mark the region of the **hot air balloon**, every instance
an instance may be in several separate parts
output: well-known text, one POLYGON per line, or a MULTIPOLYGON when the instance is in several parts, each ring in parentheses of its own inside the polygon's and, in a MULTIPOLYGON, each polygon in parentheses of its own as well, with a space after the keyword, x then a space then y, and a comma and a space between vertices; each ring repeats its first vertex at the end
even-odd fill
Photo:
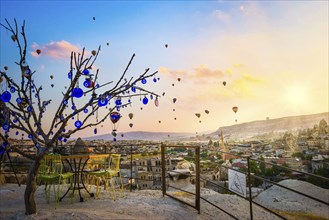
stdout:
POLYGON ((209 114, 209 110, 205 110, 205 113, 208 114, 209 114))
POLYGON ((174 83, 171 85, 174 86, 174 83))
POLYGON ((160 123, 161 123, 161 120, 157 121, 160 123))
POLYGON ((195 113, 195 114, 199 119, 201 115, 200 113, 195 113))
POLYGON ((133 123, 131 123, 129 125, 131 129, 133 127, 133 123))
POLYGON ((97 134, 97 128, 94 129, 94 134, 97 134))
POLYGON ((109 42, 107 42, 107 46, 109 46, 109 42))
POLYGON ((223 81, 223 85, 226 86, 226 81, 223 81))
POLYGON ((110 119, 113 125, 112 126, 112 134, 115 138, 116 135, 116 132, 118 125, 116 124, 119 120, 121 117, 120 113, 116 112, 111 112, 110 117, 110 119))
POLYGON ((175 109, 172 110, 175 111, 175 109))
POLYGON ((50 78, 53 79, 55 77, 52 75, 50 75, 50 78))
POLYGON ((95 51, 97 50, 92 50, 92 52, 91 52, 93 56, 95 56, 97 52, 95 51))
POLYGON ((93 20, 95 20, 95 17, 93 17, 93 20))
POLYGON ((173 103, 174 103, 178 100, 176 98, 173 98, 173 103))
POLYGON ((110 118, 113 124, 117 123, 121 117, 120 113, 116 112, 112 112, 110 115, 110 118))
POLYGON ((236 106, 232 107, 232 109, 234 112, 235 114, 238 110, 238 108, 239 107, 236 106))
POLYGON ((54 84, 51 84, 52 89, 54 86, 54 84))
POLYGON ((121 134, 121 137, 124 137, 124 134, 121 134))
POLYGON ((163 92, 162 96, 166 95, 165 94, 165 92, 163 92))
POLYGON ((177 78, 178 82, 182 81, 181 80, 181 78, 177 78))
POLYGON ((165 47, 168 48, 168 44, 165 44, 165 47))
POLYGON ((36 52, 38 55, 41 54, 41 50, 39 49, 37 49, 36 52))
POLYGON ((4 69, 7 70, 8 70, 8 66, 4 66, 4 69))
POLYGON ((134 113, 129 113, 129 115, 128 115, 130 119, 132 119, 134 115, 132 114, 134 113))
POLYGON ((175 120, 177 120, 176 116, 174 119, 175 120))

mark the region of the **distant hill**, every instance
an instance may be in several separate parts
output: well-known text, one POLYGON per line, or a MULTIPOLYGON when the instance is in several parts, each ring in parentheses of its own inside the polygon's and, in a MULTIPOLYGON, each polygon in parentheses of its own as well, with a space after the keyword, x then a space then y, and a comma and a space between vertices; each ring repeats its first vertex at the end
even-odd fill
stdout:
MULTIPOLYGON (((318 124, 321 119, 325 119, 329 124, 329 112, 325 112, 327 113, 322 113, 309 115, 293 116, 286 117, 274 119, 262 120, 249 122, 228 126, 220 127, 217 131, 213 132, 203 132, 198 134, 198 136, 206 137, 207 136, 213 137, 218 136, 222 130, 224 135, 228 135, 232 138, 244 138, 265 133, 274 132, 284 132, 290 130, 302 129, 311 128, 316 124, 318 124)), ((117 138, 119 140, 151 140, 155 141, 188 140, 192 140, 196 135, 195 133, 181 132, 157 132, 137 131, 135 132, 128 132, 118 133, 117 138), (123 138, 121 135, 124 134, 123 138)), ((83 138, 85 140, 101 140, 99 139, 108 140, 113 140, 113 137, 111 133, 107 134, 83 138)))
MULTIPOLYGON (((151 132, 141 131, 138 131, 134 132, 124 132, 120 133, 120 131, 117 135, 117 139, 120 140, 148 140, 157 141, 174 140, 194 136, 194 133, 190 133, 184 132, 180 133, 172 132, 151 132), (122 136, 123 133, 123 138, 122 136)), ((99 139, 108 140, 113 140, 113 135, 111 134, 103 134, 105 135, 91 136, 93 137, 83 138, 85 140, 95 140, 99 139)))
POLYGON ((220 127, 216 132, 209 134, 211 136, 218 135, 222 130, 224 135, 230 135, 237 138, 244 137, 248 137, 260 134, 272 132, 285 132, 285 131, 301 129, 312 128, 315 124, 319 124, 320 120, 325 119, 328 124, 329 122, 329 111, 324 113, 314 114, 308 115, 292 116, 274 119, 263 120, 255 121, 239 124, 228 126, 220 127))

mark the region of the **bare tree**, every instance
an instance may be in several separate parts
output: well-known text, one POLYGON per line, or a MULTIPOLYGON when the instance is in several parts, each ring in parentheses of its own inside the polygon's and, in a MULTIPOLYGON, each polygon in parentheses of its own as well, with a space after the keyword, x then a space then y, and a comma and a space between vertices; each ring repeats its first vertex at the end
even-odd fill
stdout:
POLYGON ((6 150, 16 151, 23 156, 33 160, 29 170, 24 198, 25 202, 26 214, 29 215, 37 212, 34 196, 37 187, 36 180, 41 160, 55 145, 58 140, 69 138, 73 134, 89 127, 96 126, 108 119, 114 111, 131 104, 130 98, 134 96, 139 96, 154 95, 157 101, 159 96, 156 94, 137 85, 138 82, 145 82, 145 78, 154 77, 157 72, 149 73, 149 69, 137 77, 126 78, 127 71, 136 54, 133 54, 122 75, 116 82, 109 82, 98 84, 101 82, 98 78, 99 69, 96 70, 94 75, 90 74, 101 49, 100 45, 97 51, 93 51, 89 57, 84 47, 81 53, 71 52, 70 61, 70 70, 68 74, 69 84, 63 93, 63 98, 59 103, 55 103, 56 112, 49 126, 42 126, 47 111, 46 107, 51 104, 52 100, 42 100, 42 86, 36 85, 35 80, 36 71, 32 71, 31 67, 27 65, 26 57, 27 53, 27 41, 25 33, 25 21, 23 22, 20 31, 16 20, 14 20, 14 26, 5 18, 6 23, 0 25, 11 33, 11 39, 17 46, 19 53, 19 60, 15 62, 19 67, 21 73, 20 82, 15 82, 8 73, 8 68, 4 67, 4 71, 0 70, 1 84, 6 86, 6 91, 2 92, 0 101, 1 125, 1 130, 0 137, 3 142, 2 148, 6 150), (15 129, 20 132, 26 133, 38 149, 36 155, 29 155, 20 149, 11 144, 8 138, 10 129, 15 129), (98 110, 106 105, 108 110, 97 121, 93 116, 98 110), (84 91, 79 86, 79 79, 87 77, 84 91), (75 128, 70 130, 66 129, 68 124, 73 122, 73 116, 78 119, 74 122, 75 128), (109 99, 116 100, 114 104, 110 105, 109 99), (84 113, 80 118, 78 113, 84 113), (85 100, 80 102, 80 97, 85 100))

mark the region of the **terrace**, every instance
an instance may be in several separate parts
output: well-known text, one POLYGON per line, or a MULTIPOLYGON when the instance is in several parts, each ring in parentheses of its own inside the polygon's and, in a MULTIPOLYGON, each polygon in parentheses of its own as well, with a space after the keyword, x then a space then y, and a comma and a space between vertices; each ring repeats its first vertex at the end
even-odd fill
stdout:
MULTIPOLYGON (((162 183, 162 190, 138 190, 138 186, 136 191, 131 183, 135 181, 138 185, 139 181, 145 182, 149 181, 151 186, 159 186, 156 182, 160 178, 155 178, 139 179, 135 168, 143 166, 149 171, 156 170, 159 176, 159 168, 167 173, 170 171, 174 173, 174 165, 166 159, 160 158, 167 163, 144 163, 144 165, 137 163, 133 163, 134 158, 141 158, 140 154, 132 154, 132 146, 126 146, 127 161, 121 161, 127 171, 125 176, 123 176, 126 180, 125 193, 124 197, 113 201, 105 191, 102 191, 99 197, 95 199, 84 195, 87 201, 80 203, 77 199, 75 203, 71 204, 69 199, 64 199, 60 204, 59 208, 55 209, 52 204, 47 204, 43 192, 42 187, 39 187, 36 193, 36 201, 39 213, 31 218, 37 219, 52 219, 57 218, 78 219, 82 218, 97 219, 106 219, 110 218, 123 219, 143 219, 147 218, 154 219, 254 219, 290 219, 290 214, 273 208, 258 204, 253 197, 248 196, 248 192, 254 190, 247 187, 247 196, 245 197, 236 194, 229 190, 225 182, 217 180, 211 180, 207 178, 208 174, 200 170, 200 181, 205 182, 201 186, 197 184, 197 175, 198 171, 193 173, 187 178, 174 181, 165 174, 166 183, 160 180, 160 188, 162 183), (225 194, 217 193, 217 191, 227 192, 225 194), (170 165, 169 171, 166 166, 170 165), (199 203, 199 213, 197 203, 199 203)), ((14 184, 4 184, 0 186, 0 209, 1 219, 24 219, 24 202, 23 197, 25 188, 23 184, 20 188, 14 184)), ((309 201, 320 208, 320 212, 328 209, 328 203, 313 197, 312 192, 301 192, 297 190, 292 190, 292 192, 308 199, 305 203, 310 204, 309 201)), ((289 187, 282 186, 278 183, 263 179, 263 177, 251 174, 249 170, 246 174, 251 176, 251 178, 261 180, 268 185, 281 187, 289 191, 289 187)), ((195 156, 191 158, 185 157, 186 160, 192 161, 198 157, 197 151, 195 156)), ((216 164, 221 168, 228 169, 224 165, 216 164)), ((286 192, 277 190, 276 193, 287 194, 286 192)), ((308 210, 309 214, 314 214, 314 210, 308 210)), ((150 155, 144 157, 144 159, 154 157, 150 155)), ((166 146, 176 148, 185 146, 166 146)), ((276 165, 265 162, 267 165, 276 166, 276 165)), ((267 196, 269 201, 274 198, 267 196)), ((283 167, 277 166, 282 169, 288 169, 283 167)), ((284 202, 276 202, 284 205, 284 202)), ((117 147, 122 149, 122 145, 117 147)), ((229 155, 226 151, 224 155, 229 155)), ((217 163, 208 161, 207 163, 217 163)), ((281 196, 276 194, 278 198, 281 196)), ((238 157, 242 156, 234 155, 238 157)), ((325 178, 319 178, 325 180, 325 178)))

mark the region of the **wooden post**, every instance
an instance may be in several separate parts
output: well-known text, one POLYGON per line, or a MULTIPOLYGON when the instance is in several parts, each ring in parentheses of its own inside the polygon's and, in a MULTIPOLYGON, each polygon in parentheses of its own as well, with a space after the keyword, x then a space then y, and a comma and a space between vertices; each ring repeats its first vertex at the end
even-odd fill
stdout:
POLYGON ((197 211, 198 209, 198 214, 200 214, 200 146, 197 146, 195 150, 195 158, 196 174, 196 183, 195 188, 196 186, 196 193, 195 204, 197 211))
POLYGON ((165 159, 165 154, 164 156, 165 146, 163 145, 161 145, 161 159, 162 175, 162 189, 163 197, 166 193, 166 184, 165 169, 165 164, 166 166, 165 159))
POLYGON ((133 159, 132 150, 132 144, 130 147, 130 151, 131 157, 130 164, 131 168, 130 173, 131 174, 130 179, 130 192, 132 192, 132 178, 133 180, 132 175, 133 171, 132 173, 133 165, 133 161, 132 157, 133 159))
POLYGON ((251 178, 250 171, 251 173, 250 164, 250 159, 251 158, 247 157, 248 171, 248 179, 249 191, 249 195, 250 211, 250 219, 253 220, 252 202, 252 198, 251 185, 251 178))

